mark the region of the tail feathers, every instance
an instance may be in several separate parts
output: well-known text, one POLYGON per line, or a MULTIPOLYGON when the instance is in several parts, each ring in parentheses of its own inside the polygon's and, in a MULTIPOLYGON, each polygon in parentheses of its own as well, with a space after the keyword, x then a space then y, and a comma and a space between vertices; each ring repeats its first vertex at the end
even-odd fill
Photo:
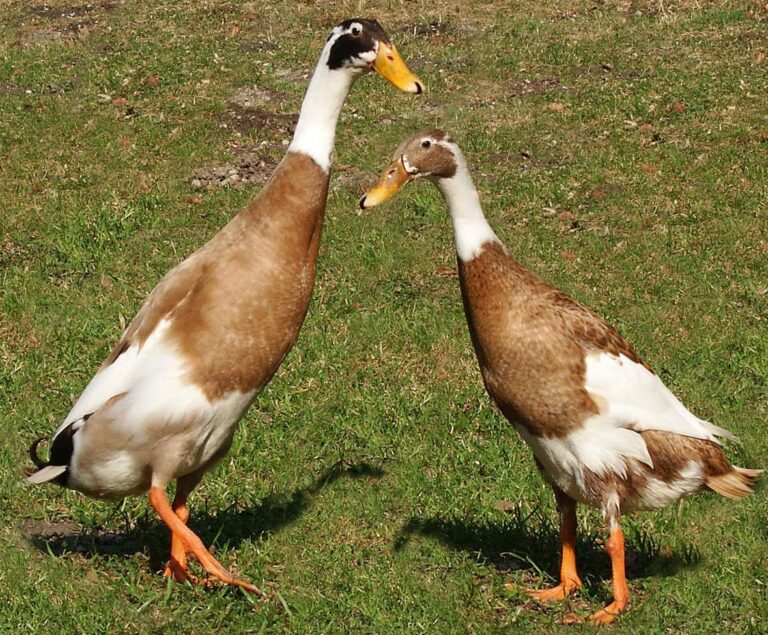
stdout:
POLYGON ((58 450, 57 443, 57 439, 54 439, 54 446, 52 449, 50 461, 44 461, 37 455, 37 449, 40 443, 46 437, 40 437, 32 443, 29 449, 29 455, 36 468, 23 468, 23 472, 26 474, 28 483, 33 484, 38 484, 55 480, 62 476, 67 470, 68 456, 65 461, 56 460, 56 463, 66 463, 64 464, 52 464, 52 460, 64 458, 58 450))
POLYGON ((741 443, 740 439, 734 434, 728 430, 715 425, 710 422, 703 420, 699 419, 699 421, 705 428, 709 432, 715 436, 719 438, 723 438, 739 444, 741 443))
POLYGON ((742 468, 734 466, 732 471, 720 475, 707 477, 706 484, 710 489, 723 496, 732 499, 740 499, 752 493, 755 480, 763 471, 754 469, 742 468))
POLYGON ((31 484, 38 484, 50 481, 55 479, 65 472, 67 470, 67 466, 47 465, 28 475, 27 478, 27 482, 31 484))

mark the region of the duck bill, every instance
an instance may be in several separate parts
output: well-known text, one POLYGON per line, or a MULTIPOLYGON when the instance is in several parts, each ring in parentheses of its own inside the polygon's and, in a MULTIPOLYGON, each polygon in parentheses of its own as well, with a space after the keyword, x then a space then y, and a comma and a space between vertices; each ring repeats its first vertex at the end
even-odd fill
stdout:
POLYGON ((376 57, 373 63, 373 68, 383 77, 390 82, 396 87, 402 91, 414 94, 421 94, 424 90, 424 84, 412 73, 398 53, 394 45, 390 43, 380 42, 376 57))
POLYGON ((377 184, 372 187, 360 200, 359 204, 361 209, 367 209, 376 206, 385 202, 391 198, 407 183, 413 179, 413 175, 407 172, 401 158, 393 162, 385 171, 377 184))

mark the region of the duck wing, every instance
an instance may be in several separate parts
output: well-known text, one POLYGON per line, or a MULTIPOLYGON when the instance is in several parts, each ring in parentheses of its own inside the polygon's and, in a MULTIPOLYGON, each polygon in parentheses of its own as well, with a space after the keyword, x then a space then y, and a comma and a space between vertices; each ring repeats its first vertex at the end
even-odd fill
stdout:
POLYGON ((168 272, 153 290, 134 319, 82 393, 54 435, 54 440, 73 423, 73 432, 83 424, 87 418, 116 396, 127 393, 139 378, 138 370, 144 366, 151 356, 157 342, 161 340, 158 331, 164 322, 194 289, 204 270, 204 263, 197 252, 168 272))
POLYGON ((721 438, 737 440, 732 433, 692 414, 638 355, 620 333, 594 312, 557 290, 553 290, 550 298, 570 338, 579 342, 584 352, 585 370, 585 388, 600 407, 600 417, 609 425, 638 432, 656 430, 720 443, 721 438))

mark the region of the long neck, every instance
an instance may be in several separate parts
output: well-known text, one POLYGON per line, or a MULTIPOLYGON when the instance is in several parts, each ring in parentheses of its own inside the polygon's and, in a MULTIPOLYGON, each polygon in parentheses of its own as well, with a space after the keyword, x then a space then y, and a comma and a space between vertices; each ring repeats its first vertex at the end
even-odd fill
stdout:
POLYGON ((449 207, 454 229, 456 250, 459 258, 465 262, 473 259, 479 254, 485 244, 492 241, 499 242, 483 213, 478 194, 463 158, 457 157, 458 166, 453 177, 439 179, 438 185, 449 207))
POLYGON ((329 47, 326 46, 314 72, 301 107, 300 115, 289 151, 307 154, 327 173, 330 169, 336 127, 342 106, 351 88, 354 78, 353 74, 343 68, 332 70, 327 65, 329 47))

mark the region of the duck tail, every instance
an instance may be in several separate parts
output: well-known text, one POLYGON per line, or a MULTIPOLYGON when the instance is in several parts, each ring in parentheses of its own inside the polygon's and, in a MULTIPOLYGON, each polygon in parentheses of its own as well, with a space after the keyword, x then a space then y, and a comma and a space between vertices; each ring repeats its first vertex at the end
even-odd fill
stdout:
POLYGON ((30 458, 37 468, 40 469, 46 466, 48 464, 41 459, 40 459, 37 453, 37 449, 39 445, 45 438, 44 436, 38 438, 30 445, 29 450, 29 454, 30 458))
POLYGON ((43 461, 39 456, 37 452, 38 445, 46 438, 41 436, 33 442, 29 448, 29 456, 36 468, 23 467, 23 471, 27 477, 27 482, 31 484, 37 484, 52 481, 60 477, 67 469, 67 465, 53 465, 49 462, 43 461))
POLYGON ((732 499, 739 499, 753 493, 754 482, 763 470, 744 468, 733 466, 732 471, 714 476, 707 477, 706 484, 713 491, 725 497, 732 499))

